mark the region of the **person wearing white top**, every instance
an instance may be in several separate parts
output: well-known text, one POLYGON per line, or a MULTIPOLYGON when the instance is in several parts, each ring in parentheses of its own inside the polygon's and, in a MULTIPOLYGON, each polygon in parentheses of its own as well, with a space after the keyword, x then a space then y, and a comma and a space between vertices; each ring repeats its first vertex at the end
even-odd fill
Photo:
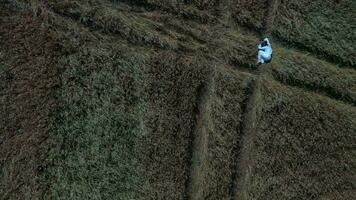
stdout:
POLYGON ((262 42, 258 47, 258 55, 257 60, 258 58, 258 64, 262 64, 271 62, 273 54, 272 46, 268 38, 265 38, 262 42))

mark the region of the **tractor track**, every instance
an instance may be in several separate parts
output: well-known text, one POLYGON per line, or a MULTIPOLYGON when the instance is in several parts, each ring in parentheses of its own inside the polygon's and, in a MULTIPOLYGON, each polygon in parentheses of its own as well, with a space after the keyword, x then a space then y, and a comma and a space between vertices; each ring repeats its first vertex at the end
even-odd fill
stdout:
POLYGON ((270 35, 271 35, 273 28, 274 21, 275 15, 275 13, 279 6, 280 2, 280 0, 267 0, 267 7, 264 20, 263 23, 263 31, 262 36, 264 37, 270 35))
POLYGON ((231 200, 239 199, 242 192, 243 194, 245 182, 243 181, 245 176, 246 172, 245 168, 249 166, 249 153, 251 150, 251 143, 252 139, 256 133, 256 97, 259 90, 257 82, 258 82, 258 78, 250 82, 246 90, 246 94, 247 98, 245 100, 242 105, 242 123, 240 127, 240 133, 242 134, 242 138, 240 142, 236 145, 237 157, 237 161, 231 178, 231 182, 229 190, 231 200))
POLYGON ((208 148, 208 131, 210 127, 213 123, 211 121, 211 114, 212 100, 215 89, 215 73, 214 68, 207 82, 203 83, 198 90, 198 101, 196 115, 196 126, 191 137, 190 154, 189 173, 188 171, 189 176, 186 185, 186 193, 183 199, 192 200, 200 199, 202 195, 202 187, 204 184, 204 176, 202 168, 204 167, 204 162, 207 158, 208 148))
POLYGON ((240 129, 242 139, 238 145, 240 149, 237 160, 236 168, 232 177, 232 181, 230 189, 230 195, 232 200, 248 199, 245 189, 248 182, 250 178, 250 172, 253 161, 251 157, 251 153, 253 149, 253 141, 257 134, 257 114, 258 100, 260 97, 260 89, 262 81, 269 75, 268 70, 271 65, 267 64, 256 71, 255 78, 248 86, 246 92, 246 99, 242 106, 242 123, 240 129))
POLYGON ((308 84, 301 82, 298 81, 284 80, 274 76, 274 80, 283 85, 287 87, 290 87, 305 91, 306 92, 319 95, 339 102, 343 104, 351 106, 356 107, 356 100, 350 95, 352 94, 343 94, 339 92, 332 88, 326 87, 321 87, 323 86, 318 87, 312 84, 308 84))
MULTIPOLYGON (((246 96, 247 95, 246 101, 243 103, 242 108, 243 113, 242 116, 242 123, 240 129, 241 135, 242 133, 242 138, 239 144, 240 151, 238 155, 236 167, 232 176, 232 181, 230 187, 230 194, 231 200, 248 200, 248 195, 246 189, 250 179, 251 173, 251 168, 253 161, 251 154, 253 149, 253 142, 257 134, 257 111, 258 101, 260 94, 261 81, 266 78, 270 76, 270 64, 266 64, 257 68, 254 73, 250 72, 256 77, 247 88, 246 96)), ((263 37, 270 33, 271 29, 273 25, 274 17, 275 10, 278 8, 279 0, 268 0, 268 8, 265 15, 263 32, 260 37, 263 37)))
MULTIPOLYGON (((315 93, 322 96, 327 97, 345 104, 356 107, 356 103, 354 99, 349 95, 344 95, 330 88, 318 87, 300 82, 294 82, 287 80, 282 80, 274 75, 271 71, 265 72, 260 71, 260 74, 264 74, 269 78, 277 81, 284 85, 301 89, 308 92, 315 93)), ((251 33, 258 37, 264 37, 271 36, 273 28, 275 13, 278 8, 280 4, 280 0, 267 0, 267 8, 265 13, 265 17, 263 23, 263 32, 261 33, 256 32, 256 31, 246 27, 244 27, 246 32, 251 33)), ((302 53, 307 54, 315 59, 323 59, 330 63, 334 64, 340 68, 345 68, 354 70, 352 67, 340 66, 340 63, 333 62, 328 58, 320 57, 317 53, 308 51, 307 49, 301 47, 297 48, 288 46, 288 48, 294 51, 298 51, 302 53)), ((283 41, 278 41, 273 42, 283 47, 283 48, 288 45, 283 41)), ((241 67, 236 69, 239 71, 246 71, 252 74, 257 74, 252 70, 241 70, 241 67)))

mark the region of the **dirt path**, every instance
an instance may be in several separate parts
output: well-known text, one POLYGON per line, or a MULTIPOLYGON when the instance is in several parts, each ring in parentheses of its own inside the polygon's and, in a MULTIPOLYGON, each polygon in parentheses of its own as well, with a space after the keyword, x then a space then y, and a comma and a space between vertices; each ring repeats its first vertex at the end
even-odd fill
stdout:
POLYGON ((213 96, 215 93, 215 79, 214 81, 215 74, 214 70, 207 82, 203 84, 199 92, 199 96, 196 128, 193 134, 192 150, 192 159, 190 167, 190 174, 189 179, 187 185, 187 190, 186 199, 193 200, 198 200, 203 198, 203 190, 204 182, 206 174, 203 173, 207 170, 203 170, 203 169, 207 160, 208 148, 208 133, 212 128, 213 123, 211 122, 212 102, 213 96))

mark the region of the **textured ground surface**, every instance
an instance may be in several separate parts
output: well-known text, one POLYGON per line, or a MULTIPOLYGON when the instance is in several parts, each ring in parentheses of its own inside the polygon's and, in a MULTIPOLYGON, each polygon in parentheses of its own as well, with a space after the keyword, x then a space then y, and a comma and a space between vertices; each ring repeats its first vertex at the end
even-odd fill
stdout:
POLYGON ((184 200, 217 199, 259 199, 289 200, 299 199, 348 200, 356 199, 356 74, 355 68, 356 50, 356 2, 351 0, 303 1, 268 0, 262 1, 232 0, 137 0, 133 1, 93 0, 58 1, 52 0, 0 0, 0 199, 180 199, 184 200), (255 66, 256 47, 263 36, 272 36, 274 50, 273 63, 259 67, 255 66))

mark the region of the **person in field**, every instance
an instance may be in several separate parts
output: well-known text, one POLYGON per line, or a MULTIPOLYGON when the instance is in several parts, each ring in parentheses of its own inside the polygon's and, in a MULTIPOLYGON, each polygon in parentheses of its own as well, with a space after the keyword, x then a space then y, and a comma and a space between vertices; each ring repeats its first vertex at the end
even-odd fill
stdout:
POLYGON ((257 60, 258 58, 257 64, 262 64, 271 62, 273 54, 272 46, 268 38, 266 38, 259 44, 258 49, 258 55, 257 60))

